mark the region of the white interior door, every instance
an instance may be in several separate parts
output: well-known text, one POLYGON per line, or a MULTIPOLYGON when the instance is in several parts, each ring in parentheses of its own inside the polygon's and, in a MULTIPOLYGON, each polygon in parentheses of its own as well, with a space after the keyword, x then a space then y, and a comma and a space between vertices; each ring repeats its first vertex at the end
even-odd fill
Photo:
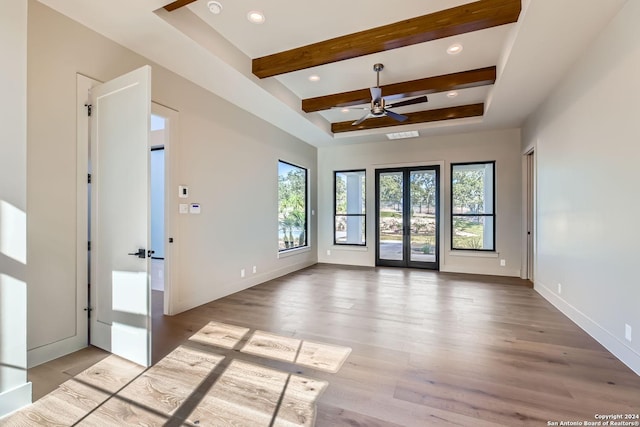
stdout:
POLYGON ((151 359, 151 343, 150 296, 148 256, 149 226, 149 153, 151 68, 146 66, 91 89, 92 118, 91 123, 91 170, 92 174, 91 221, 91 304, 93 308, 91 319, 91 344, 144 366, 149 366, 151 359))

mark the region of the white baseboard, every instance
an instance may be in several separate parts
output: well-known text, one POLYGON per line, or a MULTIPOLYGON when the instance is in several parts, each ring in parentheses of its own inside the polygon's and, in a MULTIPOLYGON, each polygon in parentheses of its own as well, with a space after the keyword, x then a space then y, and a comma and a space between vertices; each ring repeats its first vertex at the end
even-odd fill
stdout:
POLYGON ((178 301, 175 307, 174 315, 224 297, 285 275, 311 266, 317 264, 316 260, 302 262, 278 269, 249 276, 236 282, 226 284, 205 295, 200 294, 192 297, 187 300, 178 301))
POLYGON ((31 368, 55 359, 82 349, 88 346, 87 336, 81 337, 77 335, 76 336, 65 339, 27 351, 27 367, 31 368))
POLYGON ((538 281, 534 285, 534 289, 542 296, 603 346, 638 375, 640 376, 640 355, 614 335, 578 309, 560 297, 548 287, 538 281))
POLYGON ((32 385, 30 381, 13 389, 0 393, 0 424, 2 424, 2 417, 3 417, 32 403, 32 385))
POLYGON ((520 277, 520 269, 514 270, 503 268, 486 268, 480 269, 476 267, 468 267, 456 265, 457 266, 442 264, 439 271, 443 272, 454 273, 478 274, 481 275, 505 276, 508 277, 520 277))

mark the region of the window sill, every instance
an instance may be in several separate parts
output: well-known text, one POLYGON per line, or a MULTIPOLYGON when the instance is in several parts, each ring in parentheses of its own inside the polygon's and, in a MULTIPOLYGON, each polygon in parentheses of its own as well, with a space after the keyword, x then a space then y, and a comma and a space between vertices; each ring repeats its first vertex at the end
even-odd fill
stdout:
POLYGON ((277 258, 279 259, 281 258, 285 258, 303 253, 310 252, 311 250, 310 246, 306 246, 304 247, 290 249, 283 251, 279 251, 278 254, 277 258))
POLYGON ((368 248, 367 246, 353 245, 333 245, 331 249, 333 250, 352 251, 368 252, 368 248))
POLYGON ((471 251, 457 250, 455 251, 449 251, 448 254, 450 256, 470 257, 489 258, 498 258, 500 253, 493 251, 471 251))

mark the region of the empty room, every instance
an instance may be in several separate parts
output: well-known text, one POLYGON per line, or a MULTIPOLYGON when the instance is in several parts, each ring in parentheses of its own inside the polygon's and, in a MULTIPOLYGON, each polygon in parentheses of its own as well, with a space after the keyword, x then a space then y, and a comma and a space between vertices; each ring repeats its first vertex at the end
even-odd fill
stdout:
POLYGON ((321 2, 238 0, 0 0, 0 425, 5 426, 456 426, 640 426, 640 289, 635 268, 640 233, 631 220, 640 207, 636 186, 640 104, 640 2, 633 0, 582 1, 506 0, 429 0, 321 2))

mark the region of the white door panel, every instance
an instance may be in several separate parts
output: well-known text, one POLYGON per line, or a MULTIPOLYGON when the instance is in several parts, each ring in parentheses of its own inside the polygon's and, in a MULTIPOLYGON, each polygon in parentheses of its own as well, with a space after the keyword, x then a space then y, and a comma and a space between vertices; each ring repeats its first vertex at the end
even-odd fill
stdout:
POLYGON ((151 68, 146 66, 92 89, 91 158, 92 176, 91 229, 91 302, 94 309, 91 322, 91 343, 106 350, 145 366, 150 365, 150 294, 147 253, 149 236, 149 157, 148 151, 150 122, 150 98, 151 68), (133 255, 141 248, 143 257, 133 255))

